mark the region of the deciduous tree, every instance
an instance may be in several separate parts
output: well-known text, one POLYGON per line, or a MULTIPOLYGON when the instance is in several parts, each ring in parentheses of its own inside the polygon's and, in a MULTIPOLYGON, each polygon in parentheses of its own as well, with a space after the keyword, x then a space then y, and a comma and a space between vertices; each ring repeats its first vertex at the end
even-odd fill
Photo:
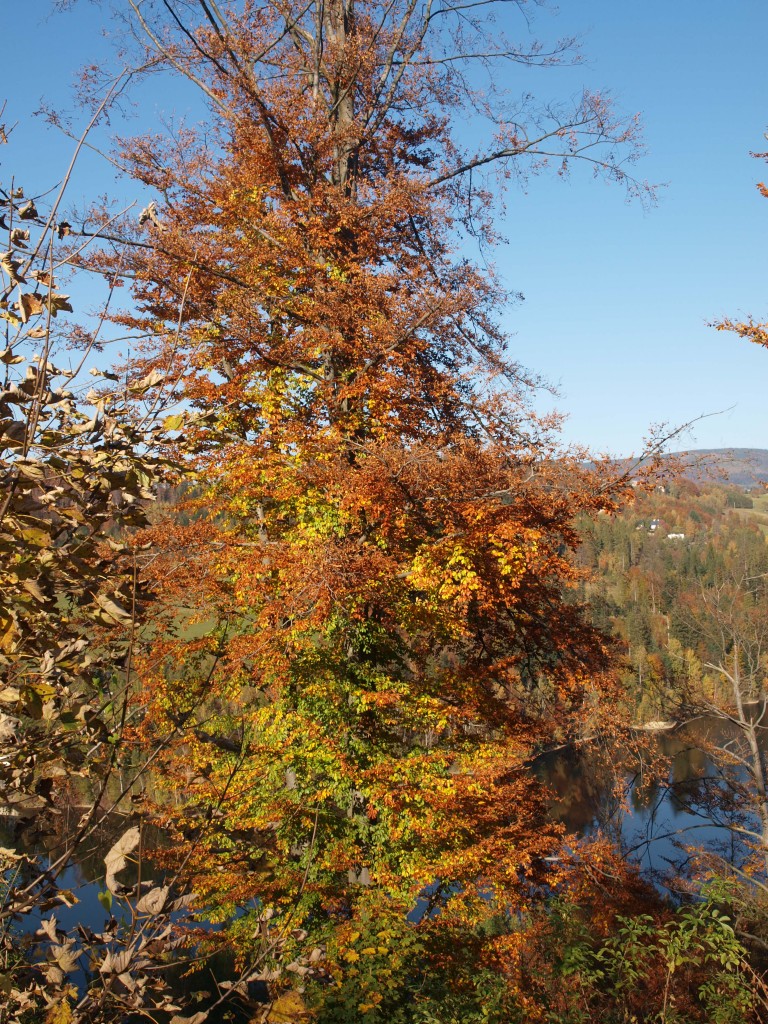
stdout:
MULTIPOLYGON (((570 110, 509 99, 498 76, 565 59, 568 45, 516 47, 503 39, 485 4, 393 2, 140 4, 128 2, 148 44, 143 64, 178 72, 201 88, 210 112, 205 126, 123 140, 113 158, 151 192, 145 215, 111 231, 108 245, 82 259, 93 270, 130 279, 134 305, 115 318, 140 338, 128 375, 161 374, 188 407, 215 416, 215 423, 177 422, 196 449, 197 491, 152 532, 164 604, 150 648, 139 660, 144 742, 177 728, 180 741, 160 755, 164 781, 183 800, 157 813, 179 842, 167 856, 189 859, 201 897, 224 914, 249 904, 257 909, 234 925, 244 962, 281 928, 283 951, 313 945, 290 969, 336 982, 365 975, 366 959, 390 949, 409 911, 418 915, 434 970, 461 977, 459 950, 435 936, 468 935, 481 920, 498 919, 505 930, 534 901, 566 880, 560 829, 547 815, 547 796, 529 770, 532 758, 553 743, 588 735, 621 700, 606 640, 588 623, 574 595, 575 515, 615 507, 621 489, 556 442, 556 419, 536 416, 529 403, 538 381, 508 356, 497 312, 508 297, 493 272, 468 260, 461 240, 494 241, 498 192, 506 181, 553 164, 560 173, 581 162, 637 192, 624 162, 636 153, 636 124, 616 121, 605 98, 585 93, 570 110), (493 128, 489 146, 463 142, 456 126, 470 117, 493 128)), ((392 979, 365 984, 356 1020, 375 1013, 392 979)))

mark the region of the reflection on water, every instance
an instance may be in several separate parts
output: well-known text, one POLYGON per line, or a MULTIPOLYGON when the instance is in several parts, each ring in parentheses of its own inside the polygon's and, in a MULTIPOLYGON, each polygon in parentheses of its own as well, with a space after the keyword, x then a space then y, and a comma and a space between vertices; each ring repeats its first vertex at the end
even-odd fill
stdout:
POLYGON ((717 765, 702 748, 738 742, 738 732, 727 723, 711 719, 699 719, 672 733, 659 732, 643 737, 645 748, 627 754, 623 792, 617 793, 612 769, 597 761, 590 752, 568 747, 538 761, 535 774, 553 791, 552 814, 572 832, 585 836, 601 831, 614 839, 654 880, 685 869, 690 847, 703 847, 737 865, 743 862, 749 852, 745 840, 733 828, 754 828, 755 821, 734 783, 743 782, 747 773, 717 765), (663 756, 668 767, 666 777, 652 778, 648 769, 652 748, 663 756))
MULTIPOLYGON (((106 821, 87 839, 78 845, 76 857, 57 877, 57 887, 71 905, 62 904, 59 900, 43 903, 16 923, 15 930, 19 947, 36 948, 38 940, 34 936, 42 921, 54 915, 60 930, 70 932, 80 926, 96 934, 105 932, 117 922, 117 935, 133 922, 127 902, 115 898, 109 911, 98 897, 106 892, 104 857, 132 823, 117 814, 106 821)), ((83 808, 67 807, 57 814, 42 815, 28 819, 0 815, 0 845, 37 858, 37 870, 26 860, 7 874, 14 874, 14 886, 17 891, 39 876, 39 868, 45 869, 62 854, 66 837, 75 835, 83 808)), ((208 956, 200 969, 192 971, 181 962, 163 969, 177 1000, 199 1009, 207 1006, 219 995, 218 982, 235 976, 233 958, 224 951, 208 956)), ((141 857, 128 859, 127 867, 120 873, 120 880, 128 887, 135 886, 141 878, 145 887, 165 884, 168 880, 152 861, 152 852, 168 842, 161 831, 145 824, 142 828, 141 857)), ((234 1001, 210 1014, 209 1024, 225 1021, 244 1022, 253 1016, 249 1010, 234 1001)), ((83 957, 78 968, 69 978, 83 994, 95 977, 83 957)), ((137 1013, 126 1016, 124 1024, 137 1024, 146 1017, 137 1013)), ((198 926, 206 929, 213 927, 201 921, 198 926)), ((180 918, 180 913, 171 913, 171 920, 180 918)))
MULTIPOLYGON (((102 932, 110 917, 110 911, 96 899, 96 893, 106 893, 104 860, 109 851, 131 826, 137 824, 137 819, 114 814, 100 821, 95 829, 78 843, 75 857, 57 875, 57 887, 71 896, 73 907, 57 903, 55 909, 57 920, 63 929, 79 923, 96 932, 102 932)), ((73 804, 57 809, 25 816, 0 815, 0 846, 31 857, 14 870, 16 889, 22 888, 60 858, 80 827, 85 808, 73 804)), ((167 845, 167 836, 154 825, 142 823, 140 847, 127 859, 127 865, 119 874, 120 881, 129 888, 141 883, 142 891, 150 886, 167 884, 165 874, 153 861, 152 853, 167 845)), ((111 908, 111 915, 119 919, 125 905, 117 898, 111 908)))

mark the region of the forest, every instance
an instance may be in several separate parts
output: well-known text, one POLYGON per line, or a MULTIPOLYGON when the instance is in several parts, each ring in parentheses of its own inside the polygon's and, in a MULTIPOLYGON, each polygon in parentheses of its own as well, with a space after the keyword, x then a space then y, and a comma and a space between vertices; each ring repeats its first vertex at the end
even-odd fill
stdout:
MULTIPOLYGON (((48 128, 71 141, 70 163, 51 168, 45 190, 28 190, 13 162, 14 96, 2 108, 0 315, 4 335, 0 403, 0 1024, 204 1024, 224 1021, 419 1024, 743 1024, 768 1020, 768 494, 669 459, 678 428, 654 428, 634 460, 619 460, 564 441, 561 418, 538 404, 545 381, 519 361, 500 312, 516 299, 492 263, 505 196, 522 196, 532 177, 587 172, 636 203, 653 202, 654 189, 634 174, 642 153, 641 125, 601 92, 551 99, 505 92, 505 73, 556 69, 575 59, 575 39, 539 43, 531 31, 534 3, 481 0, 124 0, 92 9, 116 34, 115 62, 82 70, 75 118, 47 109, 48 128), (146 82, 192 90, 200 118, 137 125, 122 115, 146 82), (95 151, 111 169, 85 203, 70 193, 78 162, 95 151), (127 182, 142 201, 125 205, 111 182, 127 182), (629 823, 643 821, 647 839, 630 838, 629 823), (566 806, 589 804, 575 823, 566 806)), ((766 348, 768 327, 755 318, 721 318, 714 329, 766 348)), ((74 18, 86 3, 52 5, 74 18)))

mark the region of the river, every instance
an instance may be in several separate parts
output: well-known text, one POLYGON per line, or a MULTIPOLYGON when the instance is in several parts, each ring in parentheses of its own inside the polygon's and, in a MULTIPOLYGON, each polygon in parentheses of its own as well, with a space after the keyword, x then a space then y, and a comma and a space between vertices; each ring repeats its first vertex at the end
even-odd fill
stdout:
POLYGON ((536 765, 536 774, 553 792, 552 814, 571 832, 584 837, 602 831, 620 843, 628 858, 638 863, 645 874, 663 887, 666 881, 687 867, 690 846, 703 847, 734 864, 740 864, 748 854, 744 841, 732 826, 755 826, 748 808, 734 801, 732 781, 744 781, 744 772, 725 769, 705 752, 705 748, 738 742, 737 729, 717 719, 699 718, 671 732, 640 733, 636 736, 638 749, 626 753, 622 793, 616 794, 615 775, 598 760, 576 748, 566 748, 544 758, 536 765), (660 777, 650 781, 648 767, 653 752, 661 755, 667 767, 660 777))

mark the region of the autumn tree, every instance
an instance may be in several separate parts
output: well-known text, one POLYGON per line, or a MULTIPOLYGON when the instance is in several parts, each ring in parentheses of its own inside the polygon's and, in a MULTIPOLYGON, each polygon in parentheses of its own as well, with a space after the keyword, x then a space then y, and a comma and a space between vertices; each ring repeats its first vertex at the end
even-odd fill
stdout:
POLYGON ((531 904, 567 881, 588 852, 567 855, 529 762, 549 745, 589 734, 621 705, 609 643, 588 622, 574 594, 575 515, 615 506, 622 489, 557 444, 556 419, 534 416, 529 402, 539 381, 508 356, 496 313, 509 297, 492 271, 467 259, 465 244, 497 241, 494 220, 504 182, 553 165, 560 173, 579 163, 642 193, 626 169, 636 150, 636 124, 617 121, 604 97, 585 93, 569 110, 512 99, 500 85, 517 69, 568 60, 571 44, 519 47, 505 40, 484 3, 227 3, 127 3, 125 15, 144 39, 143 68, 183 75, 200 89, 209 110, 205 125, 118 141, 113 160, 149 191, 142 218, 124 218, 79 263, 131 282, 132 303, 113 318, 137 337, 128 379, 154 379, 208 421, 181 413, 175 425, 195 452, 196 489, 145 537, 157 546, 152 572, 163 593, 150 644, 137 660, 137 736, 152 749, 159 734, 178 736, 155 761, 173 803, 160 800, 155 814, 175 840, 166 860, 191 864, 202 903, 221 916, 251 906, 233 925, 246 981, 265 977, 280 991, 279 968, 334 983, 311 990, 327 1018, 367 1019, 408 976, 436 970, 471 996, 477 986, 462 949, 504 981, 504 935, 531 904), (459 126, 469 118, 492 128, 488 146, 462 142, 459 126), (350 983, 355 1003, 345 1009, 322 995, 350 983), (270 973, 251 966, 267 945, 275 954, 270 973), (425 959, 409 958, 412 942, 427 950, 425 959))

